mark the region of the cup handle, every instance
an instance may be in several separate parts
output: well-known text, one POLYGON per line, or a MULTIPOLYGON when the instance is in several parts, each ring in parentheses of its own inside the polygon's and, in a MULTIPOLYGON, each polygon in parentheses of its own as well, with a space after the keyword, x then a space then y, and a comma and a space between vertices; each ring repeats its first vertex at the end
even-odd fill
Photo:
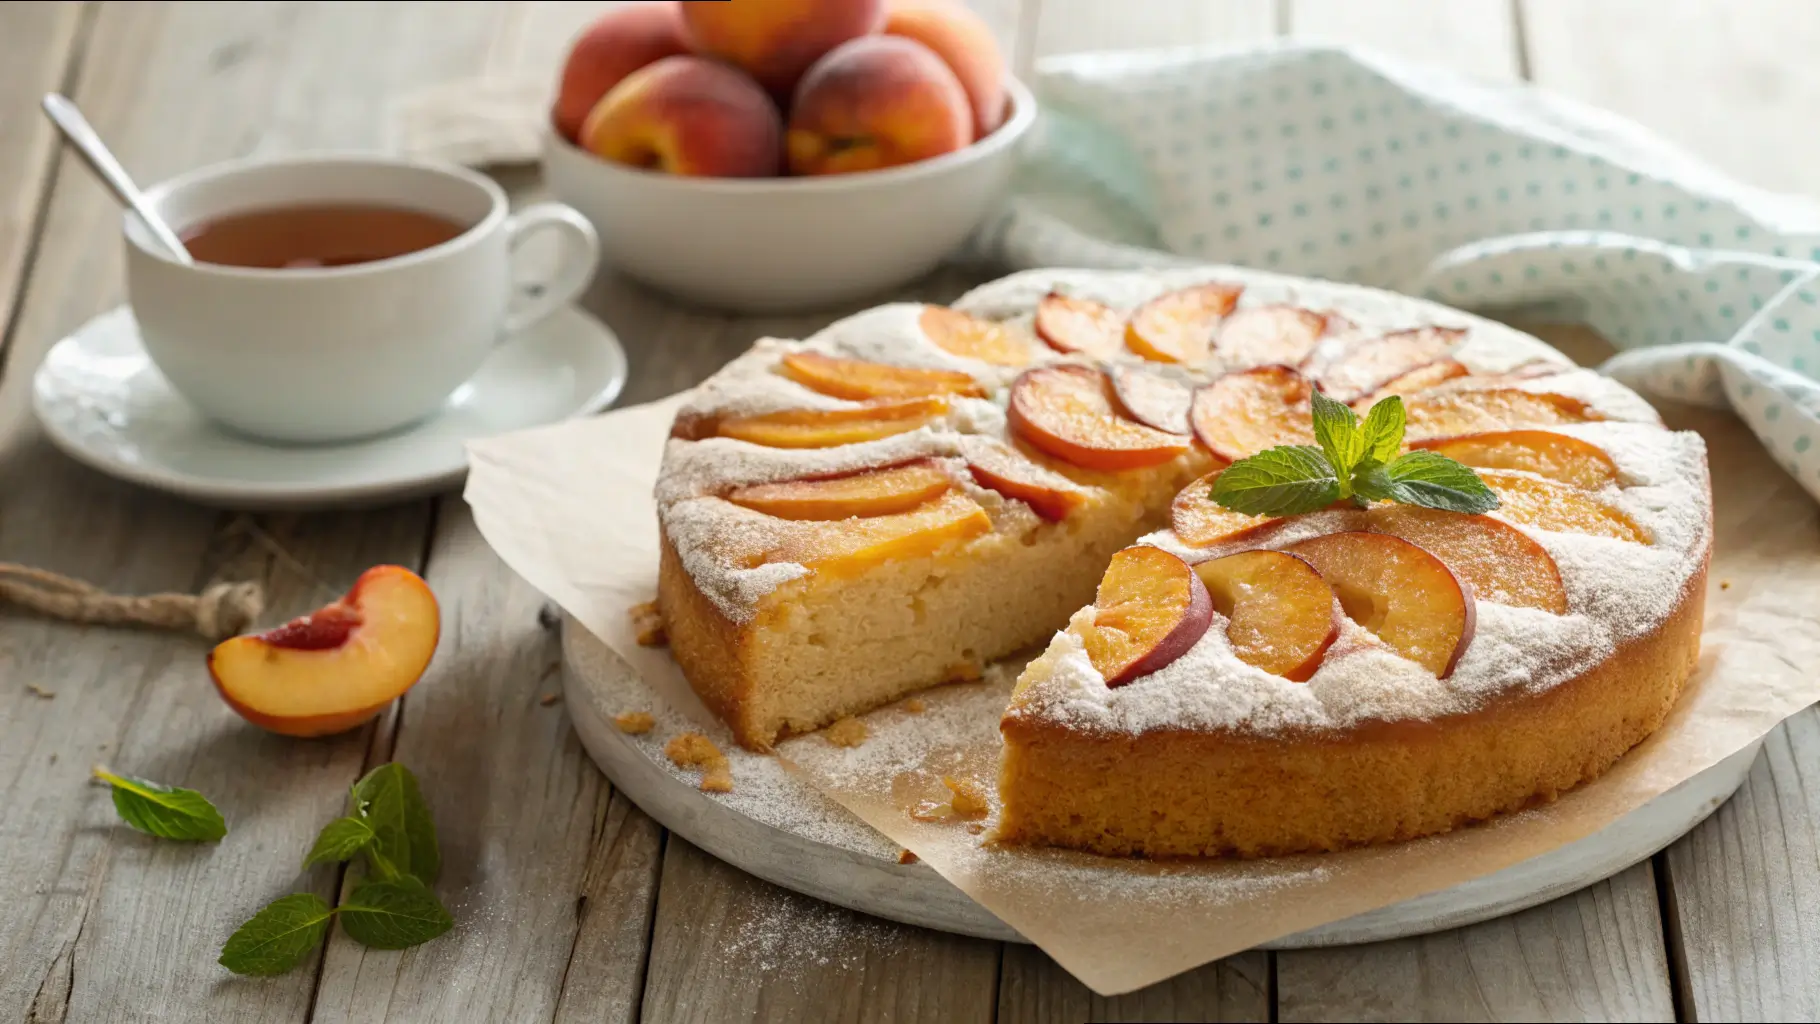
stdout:
POLYGON ((542 320, 579 297, 589 284, 599 263, 599 241, 594 227, 580 212, 562 203, 545 202, 533 205, 511 216, 505 226, 508 249, 515 254, 524 240, 541 231, 554 229, 564 237, 561 267, 550 281, 544 282, 540 293, 528 298, 506 313, 501 338, 509 337, 542 320))

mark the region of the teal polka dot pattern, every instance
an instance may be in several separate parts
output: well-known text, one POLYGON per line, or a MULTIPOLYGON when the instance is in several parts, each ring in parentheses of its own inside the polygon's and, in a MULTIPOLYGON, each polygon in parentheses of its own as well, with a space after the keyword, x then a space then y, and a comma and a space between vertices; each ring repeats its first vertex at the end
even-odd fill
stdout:
POLYGON ((1044 61, 1035 82, 1044 112, 1003 213, 975 238, 976 255, 1017 266, 1145 267, 1226 262, 1387 288, 1483 311, 1519 310, 1582 318, 1621 349, 1603 369, 1646 394, 1735 410, 1802 485, 1820 495, 1820 205, 1741 186, 1620 118, 1521 87, 1482 83, 1350 49, 1287 44, 1243 51, 1083 54, 1044 61))

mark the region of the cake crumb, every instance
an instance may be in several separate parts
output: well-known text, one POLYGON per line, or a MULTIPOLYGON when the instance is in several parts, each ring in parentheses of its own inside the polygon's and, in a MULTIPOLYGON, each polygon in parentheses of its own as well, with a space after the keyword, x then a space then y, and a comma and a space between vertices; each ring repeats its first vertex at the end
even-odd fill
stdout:
POLYGON ((920 858, 912 851, 907 848, 903 848, 900 852, 897 859, 898 864, 913 864, 919 862, 920 858))
POLYGON ((918 803, 909 813, 910 817, 916 820, 933 822, 947 820, 950 816, 950 810, 949 805, 931 800, 925 800, 918 803))
POLYGON ((636 641, 640 646, 653 647, 665 646, 668 641, 664 623, 656 601, 650 601, 633 606, 628 613, 632 621, 636 641))
POLYGON ((702 791, 723 793, 732 791, 732 778, 728 759, 711 740, 699 733, 685 732, 671 739, 664 748, 666 756, 679 767, 701 767, 703 772, 699 787, 702 791))
POLYGON ((984 816, 990 809, 989 796, 985 788, 978 780, 968 776, 960 777, 944 776, 943 783, 953 794, 950 804, 955 814, 964 817, 984 816))
POLYGON ((649 732, 655 726, 655 719, 650 713, 642 711, 632 711, 616 715, 613 720, 616 727, 623 733, 630 735, 641 735, 649 732))
POLYGON ((837 747, 848 748, 857 747, 865 741, 868 735, 868 729, 864 722, 848 715, 836 721, 823 730, 823 736, 829 744, 837 747))
POLYGON ((56 693, 36 683, 27 683, 26 688, 31 694, 41 699, 49 700, 56 698, 56 693))
POLYGON ((926 704, 919 698, 912 697, 903 701, 901 707, 905 712, 913 714, 922 714, 926 709, 926 704))
POLYGON ((983 677, 983 666, 976 660, 967 660, 955 664, 947 668, 944 675, 944 682, 952 683, 977 681, 983 677))
POLYGON ((1731 586, 1731 581, 1722 579, 1719 584, 1721 590, 1729 590, 1731 586))
POLYGON ((553 692, 543 696, 539 701, 540 706, 548 707, 560 702, 563 698, 562 692, 553 692))

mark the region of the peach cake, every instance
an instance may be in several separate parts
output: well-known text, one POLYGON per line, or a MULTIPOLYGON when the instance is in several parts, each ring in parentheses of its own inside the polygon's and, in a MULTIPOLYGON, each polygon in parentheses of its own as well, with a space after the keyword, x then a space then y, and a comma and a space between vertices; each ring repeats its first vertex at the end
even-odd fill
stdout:
POLYGON ((1546 800, 1604 770, 1662 723, 1696 660, 1712 525, 1704 449, 1697 435, 1667 431, 1644 400, 1523 333, 1446 307, 1378 291, 1227 267, 1158 272, 1027 271, 981 287, 947 307, 897 302, 849 317, 802 341, 763 340, 695 391, 677 416, 655 493, 663 536, 658 598, 674 654, 698 694, 752 750, 941 683, 977 677, 985 663, 1052 638, 1020 678, 1004 718, 997 839, 1123 855, 1268 855, 1407 839, 1546 800), (1475 469, 1501 503, 1484 516, 1362 500, 1283 518, 1238 514, 1209 497, 1221 469, 1271 446, 1312 444, 1310 402, 1315 389, 1360 411, 1396 394, 1407 412, 1405 448, 1434 450, 1475 469))

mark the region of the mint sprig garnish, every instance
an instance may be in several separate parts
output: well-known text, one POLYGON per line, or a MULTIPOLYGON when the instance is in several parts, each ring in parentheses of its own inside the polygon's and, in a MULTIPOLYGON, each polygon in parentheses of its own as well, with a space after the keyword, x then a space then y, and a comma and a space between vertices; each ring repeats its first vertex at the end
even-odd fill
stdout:
POLYGON ((93 777, 111 786, 113 802, 121 819, 134 828, 161 838, 183 841, 212 841, 221 839, 228 832, 225 820, 217 808, 200 793, 194 790, 168 786, 138 778, 117 774, 97 765, 93 770, 93 777))
POLYGON ((1405 433, 1405 412, 1400 397, 1391 396, 1372 405, 1362 425, 1352 408, 1316 390, 1311 397, 1313 430, 1318 445, 1276 446, 1231 464, 1216 477, 1211 496, 1216 503, 1237 512, 1254 515, 1286 516, 1312 512, 1348 498, 1361 508, 1373 501, 1389 501, 1472 514, 1488 512, 1500 506, 1498 497, 1469 467, 1433 451, 1419 450, 1399 455, 1405 433))
POLYGON ((331 918, 340 916, 345 933, 370 948, 400 949, 426 942, 452 928, 453 919, 428 886, 440 869, 440 854, 431 814, 413 774, 401 765, 390 762, 371 771, 350 789, 350 813, 324 826, 304 861, 304 867, 361 858, 365 865, 363 875, 340 906, 332 907, 314 893, 291 894, 273 901, 235 931, 224 946, 218 962, 237 974, 268 975, 285 973, 302 963, 321 943, 331 918))

